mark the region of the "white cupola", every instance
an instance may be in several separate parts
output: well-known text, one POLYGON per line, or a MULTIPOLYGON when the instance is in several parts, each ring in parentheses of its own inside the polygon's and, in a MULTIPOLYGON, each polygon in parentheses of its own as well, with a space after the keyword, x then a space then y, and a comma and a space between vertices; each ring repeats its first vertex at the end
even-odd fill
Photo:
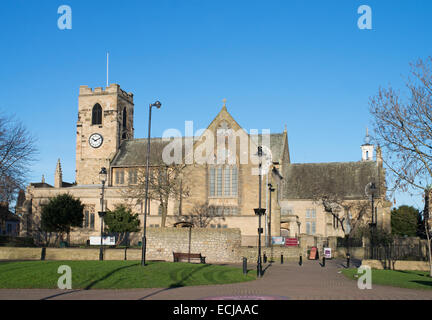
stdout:
POLYGON ((368 128, 366 128, 366 135, 364 141, 365 142, 362 146, 361 144, 362 156, 362 161, 373 161, 374 144, 373 146, 370 142, 370 140, 371 140, 368 132, 368 128))

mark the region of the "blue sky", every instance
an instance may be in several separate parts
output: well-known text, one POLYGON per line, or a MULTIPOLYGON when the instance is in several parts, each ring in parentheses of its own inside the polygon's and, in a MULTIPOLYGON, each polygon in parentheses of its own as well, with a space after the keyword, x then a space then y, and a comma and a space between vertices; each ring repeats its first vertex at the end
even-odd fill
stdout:
MULTIPOLYGON (((370 119, 367 100, 382 86, 393 85, 401 88, 411 61, 429 56, 431 52, 432 1, 368 1, 308 1, 199 0, 155 1, 50 1, 17 0, 2 2, 0 9, 0 33, 2 37, 0 55, 0 110, 15 114, 38 139, 39 159, 31 169, 29 180, 38 182, 44 173, 47 181, 52 184, 57 158, 61 159, 65 181, 75 181, 75 128, 79 85, 94 87, 106 86, 106 52, 110 51, 110 83, 118 83, 125 90, 135 94, 135 137, 146 137, 148 103, 158 99, 164 104, 153 116, 152 134, 159 137, 166 128, 177 128, 184 131, 184 120, 193 120, 196 129, 206 127, 222 107, 222 98, 227 98, 227 109, 245 129, 270 128, 272 132, 281 132, 287 124, 292 162, 358 161, 361 157, 360 146, 370 119), (72 8, 72 30, 59 30, 57 8, 64 3, 72 8), (359 30, 357 7, 365 4, 372 8, 372 30, 359 30)), ((398 195, 397 204, 407 203, 422 207, 421 199, 398 195)))

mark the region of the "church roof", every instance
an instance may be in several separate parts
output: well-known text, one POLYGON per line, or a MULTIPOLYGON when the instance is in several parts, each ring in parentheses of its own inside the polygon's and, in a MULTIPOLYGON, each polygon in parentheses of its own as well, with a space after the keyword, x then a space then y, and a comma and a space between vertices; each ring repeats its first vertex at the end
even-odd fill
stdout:
MULTIPOLYGON (((147 143, 148 139, 144 138, 145 139, 139 139, 127 140, 123 141, 118 152, 112 161, 111 166, 114 167, 142 166, 146 165, 147 157, 147 143)), ((170 141, 163 141, 162 138, 150 138, 150 157, 149 161, 150 165, 157 165, 161 163, 162 159, 162 154, 164 147, 170 143, 170 141)), ((190 138, 174 138, 177 139, 192 139, 190 138)), ((183 151, 184 149, 184 142, 183 145, 183 151)))
MULTIPOLYGON (((270 134, 270 148, 272 155, 272 160, 274 161, 278 161, 282 159, 285 143, 285 133, 272 133, 274 134, 270 134)), ((258 137, 258 145, 261 145, 262 137, 261 133, 258 137)), ((251 137, 254 135, 250 135, 251 137)))
MULTIPOLYGON (((144 166, 146 164, 147 146, 147 138, 140 139, 126 140, 122 142, 119 150, 111 162, 112 167, 144 166)), ((162 154, 164 147, 170 143, 170 141, 163 141, 162 138, 150 138, 150 165, 157 165, 161 163, 162 159, 162 154)), ((284 133, 278 133, 276 134, 270 134, 270 147, 274 161, 281 159, 284 146, 284 133)), ((174 139, 182 139, 183 153, 183 157, 185 154, 185 139, 193 139, 193 137, 180 137, 174 139)), ((260 134, 258 141, 261 142, 261 136, 260 134)))
MULTIPOLYGON (((366 199, 365 190, 366 185, 371 182, 375 182, 377 189, 381 186, 378 167, 376 161, 362 161, 358 162, 348 162, 314 163, 290 164, 284 167, 283 179, 282 199, 312 199, 318 194, 339 195, 346 199, 366 199)), ((382 190, 378 190, 379 195, 382 190)))

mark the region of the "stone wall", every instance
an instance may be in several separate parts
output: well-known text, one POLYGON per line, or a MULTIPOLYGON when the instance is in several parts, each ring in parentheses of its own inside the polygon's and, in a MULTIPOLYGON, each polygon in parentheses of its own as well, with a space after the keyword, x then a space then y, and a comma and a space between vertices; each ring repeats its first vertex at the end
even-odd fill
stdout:
MULTIPOLYGON (((241 247, 241 234, 239 229, 162 228, 149 228, 147 231, 147 251, 146 256, 147 260, 154 260, 173 261, 173 252, 182 252, 187 253, 189 249, 189 235, 190 237, 190 253, 200 253, 206 257, 206 262, 211 263, 241 263, 244 256, 251 263, 257 262, 257 255, 258 251, 257 247, 241 247)), ((97 246, 89 248, 46 248, 45 257, 46 260, 99 260, 99 249, 97 246)), ((42 255, 42 248, 32 248, 0 247, 0 260, 40 260, 42 255)), ((272 256, 275 262, 279 262, 282 254, 284 257, 284 261, 293 260, 297 261, 302 250, 298 247, 293 247, 273 246, 273 248, 269 248, 262 245, 262 254, 266 254, 269 261, 272 256)), ((125 249, 106 249, 104 251, 104 260, 124 260, 125 256, 125 249)), ((126 249, 127 260, 141 260, 141 249, 126 249)))
POLYGON ((362 260, 362 266, 369 266, 373 269, 386 269, 412 271, 430 271, 429 263, 425 261, 405 261, 399 260, 388 262, 390 261, 370 260, 362 260))
MULTIPOLYGON (((266 255, 269 262, 271 258, 275 262, 281 262, 281 255, 283 255, 284 261, 298 261, 301 250, 297 247, 291 247, 273 246, 272 248, 266 247, 262 247, 262 257, 266 255)), ((247 258, 248 262, 253 264, 257 262, 258 252, 258 248, 242 247, 239 251, 239 261, 241 261, 243 257, 247 258)))
POLYGON ((239 253, 241 242, 241 234, 239 229, 221 229, 181 228, 150 228, 147 232, 147 245, 148 259, 172 261, 173 257, 173 252, 188 252, 189 248, 189 233, 191 237, 191 253, 200 253, 206 257, 206 262, 212 263, 213 262, 240 262, 239 253))

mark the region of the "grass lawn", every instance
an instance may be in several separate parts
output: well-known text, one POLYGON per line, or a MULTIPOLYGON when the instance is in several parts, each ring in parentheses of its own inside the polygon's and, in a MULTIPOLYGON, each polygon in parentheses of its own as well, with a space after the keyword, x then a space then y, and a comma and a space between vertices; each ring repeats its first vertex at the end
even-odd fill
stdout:
MULTIPOLYGON (((372 287, 374 284, 379 285, 386 285, 404 288, 417 289, 421 289, 432 290, 432 278, 428 276, 430 272, 414 271, 408 271, 386 270, 378 270, 372 269, 372 287)), ((349 278, 357 280, 358 279, 354 276, 359 274, 357 274, 357 269, 342 269, 342 273, 349 278)))
POLYGON ((21 262, 0 262, 0 288, 57 288, 57 281, 62 274, 57 273, 58 267, 62 265, 69 265, 72 270, 72 289, 109 289, 146 288, 167 288, 197 285, 224 284, 247 281, 256 279, 253 270, 249 270, 248 275, 243 275, 241 268, 207 264, 197 264, 162 262, 149 262, 146 267, 141 267, 140 261, 25 261, 21 262))

